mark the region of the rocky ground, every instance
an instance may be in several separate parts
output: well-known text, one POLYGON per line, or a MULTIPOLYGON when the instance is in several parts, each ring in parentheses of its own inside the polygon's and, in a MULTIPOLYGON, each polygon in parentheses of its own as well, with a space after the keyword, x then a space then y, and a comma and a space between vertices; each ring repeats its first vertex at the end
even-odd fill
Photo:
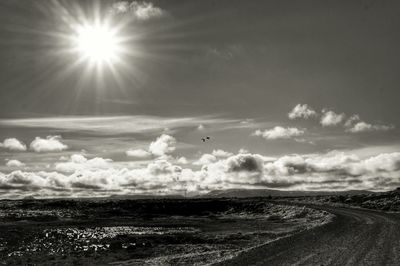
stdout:
POLYGON ((298 197, 291 197, 289 200, 293 201, 317 203, 322 204, 326 204, 334 206, 355 207, 377 210, 392 212, 400 212, 400 188, 392 191, 376 193, 369 193, 353 195, 350 194, 325 196, 298 197))
POLYGON ((103 264, 124 265, 203 265, 219 262, 234 257, 239 253, 283 237, 329 222, 333 216, 324 211, 301 206, 292 206, 274 203, 262 198, 251 199, 179 199, 133 200, 97 199, 75 200, 36 200, 0 201, 0 261, 6 265, 27 265, 31 264, 66 265, 77 264, 84 265, 103 264))

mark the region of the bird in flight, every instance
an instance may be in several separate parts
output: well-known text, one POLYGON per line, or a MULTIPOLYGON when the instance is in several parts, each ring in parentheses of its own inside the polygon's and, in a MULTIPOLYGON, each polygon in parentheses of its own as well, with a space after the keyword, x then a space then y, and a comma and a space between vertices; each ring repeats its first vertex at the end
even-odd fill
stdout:
POLYGON ((205 142, 211 139, 210 138, 209 136, 205 136, 207 137, 200 139, 204 142, 205 142))

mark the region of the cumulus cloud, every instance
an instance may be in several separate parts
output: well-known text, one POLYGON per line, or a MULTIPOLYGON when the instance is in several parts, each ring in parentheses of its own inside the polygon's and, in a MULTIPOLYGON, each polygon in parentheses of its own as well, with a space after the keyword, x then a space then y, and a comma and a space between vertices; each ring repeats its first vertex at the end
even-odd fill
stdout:
POLYGON ((226 164, 227 168, 227 172, 240 172, 244 171, 251 172, 262 172, 263 170, 263 157, 259 156, 260 155, 246 154, 237 154, 239 155, 232 156, 227 159, 226 164))
POLYGON ((335 126, 341 123, 345 118, 345 114, 343 113, 338 114, 333 111, 324 109, 322 112, 323 112, 320 122, 322 126, 335 126))
POLYGON ((352 125, 360 121, 361 121, 360 116, 356 114, 352 115, 351 115, 346 121, 344 125, 347 129, 348 128, 352 127, 352 125))
POLYGON ((283 139, 288 139, 299 136, 304 135, 305 131, 297 128, 292 128, 288 127, 286 128, 278 126, 275 127, 271 129, 262 131, 263 130, 257 130, 252 134, 256 136, 262 137, 268 140, 283 139))
POLYGON ((146 193, 155 194, 166 194, 181 193, 186 190, 196 193, 203 193, 216 189, 255 187, 308 190, 327 189, 341 190, 350 189, 362 189, 381 190, 392 189, 400 184, 400 152, 384 153, 366 158, 361 158, 356 155, 342 152, 330 152, 326 154, 288 155, 276 158, 271 158, 256 154, 238 154, 219 159, 210 154, 204 157, 201 169, 195 170, 176 165, 164 159, 158 159, 145 165, 130 169, 103 158, 89 159, 79 154, 71 156, 68 162, 58 165, 60 172, 34 172, 14 171, 8 174, 0 173, 0 191, 7 192, 22 196, 26 193, 35 193, 39 196, 54 195, 86 196, 115 193, 124 194, 146 193))
POLYGON ((130 157, 132 157, 138 159, 144 160, 145 159, 150 159, 152 156, 153 155, 149 152, 145 150, 141 149, 133 149, 135 150, 130 150, 126 151, 126 155, 130 157))
POLYGON ((361 120, 359 115, 353 115, 345 122, 346 131, 353 133, 367 132, 372 131, 387 131, 395 128, 393 125, 386 125, 372 124, 365 122, 361 120))
POLYGON ((316 117, 318 113, 306 104, 297 104, 292 110, 292 111, 288 113, 288 117, 291 119, 302 118, 307 119, 311 117, 316 117))
POLYGON ((26 151, 27 149, 26 145, 22 142, 15 138, 7 138, 1 143, 0 141, 0 148, 4 148, 13 151, 26 151))
POLYGON ((162 9, 153 5, 153 3, 149 2, 138 2, 134 1, 130 2, 126 1, 121 1, 113 4, 112 7, 111 11, 115 13, 120 14, 128 13, 133 15, 136 19, 141 20, 147 20, 152 18, 161 17, 164 13, 162 9))
POLYGON ((175 148, 176 143, 176 139, 170 135, 164 134, 159 137, 153 142, 152 141, 149 147, 149 151, 153 154, 157 156, 164 156, 169 154, 175 151, 176 147, 175 148))
POLYGON ((182 168, 178 166, 172 164, 166 160, 157 160, 153 162, 149 164, 148 163, 147 169, 150 174, 155 175, 162 175, 177 174, 181 172, 182 170, 182 168))
MULTIPOLYGON (((385 131, 389 130, 394 129, 394 125, 371 124, 361 120, 359 115, 355 114, 348 118, 344 124, 347 132, 356 133, 374 131, 385 131)), ((344 122, 346 115, 343 113, 337 113, 331 110, 323 109, 322 112, 320 122, 322 126, 327 127, 332 126, 336 126, 344 122)), ((317 117, 318 113, 306 104, 297 104, 287 116, 291 119, 302 118, 307 119, 311 117, 317 117)), ((259 136, 263 132, 258 131, 259 136)))
POLYGON ((79 170, 85 170, 106 169, 111 167, 110 163, 113 161, 110 159, 104 159, 99 157, 91 158, 93 159, 88 159, 84 156, 80 154, 72 154, 69 161, 65 162, 56 163, 55 168, 58 171, 62 172, 71 173, 75 172, 79 170))
POLYGON ((192 163, 195 165, 207 165, 213 163, 217 161, 217 157, 211 154, 204 154, 196 161, 192 163))
POLYGON ((181 156, 183 157, 181 157, 177 159, 177 163, 182 164, 188 164, 189 163, 187 159, 188 158, 181 156))
POLYGON ((63 139, 59 136, 48 136, 45 138, 37 137, 32 141, 30 145, 30 149, 36 152, 47 152, 62 151, 68 149, 68 146, 64 144, 60 141, 63 139))
POLYGON ((232 154, 234 153, 229 152, 219 149, 215 150, 213 150, 212 155, 216 157, 223 158, 229 157, 234 155, 232 154))
POLYGON ((400 153, 393 153, 381 154, 363 159, 353 154, 348 154, 340 152, 331 152, 327 154, 297 155, 289 155, 276 158, 270 158, 255 154, 241 154, 235 155, 223 160, 215 161, 203 166, 202 171, 207 173, 208 178, 215 177, 218 182, 228 185, 238 184, 259 185, 275 188, 308 189, 360 189, 391 189, 395 184, 400 182, 398 178, 400 171, 400 153))
POLYGON ((353 133, 372 131, 385 131, 390 130, 394 128, 394 126, 390 125, 374 125, 361 121, 353 125, 353 127, 348 130, 353 133))
MULTIPOLYGON (((361 175, 380 174, 395 172, 400 170, 400 153, 393 153, 381 154, 364 159, 362 159, 355 155, 341 152, 332 152, 325 155, 317 155, 301 156, 299 155, 285 156, 278 159, 272 163, 273 168, 266 168, 272 173, 283 175, 308 174, 316 174, 314 173, 325 174, 332 178, 353 176, 360 177, 361 175)), ((363 181, 362 177, 359 181, 363 181)))
POLYGON ((6 166, 11 167, 20 167, 25 166, 25 164, 18 160, 13 159, 8 161, 7 160, 6 166))
POLYGON ((243 154, 248 153, 250 152, 246 149, 242 148, 240 148, 238 152, 238 154, 243 154))
POLYGON ((5 190, 10 190, 15 189, 13 190, 30 191, 34 191, 39 190, 42 186, 42 188, 47 185, 46 179, 42 177, 38 177, 36 173, 25 172, 19 171, 14 171, 10 174, 6 174, 0 173, 0 189, 5 190))
POLYGON ((201 131, 205 129, 204 125, 202 124, 201 124, 196 128, 201 131))
POLYGON ((131 149, 125 152, 127 156, 132 157, 136 159, 141 160, 149 159, 153 157, 162 157, 166 160, 174 150, 175 151, 176 147, 175 147, 177 142, 175 138, 167 134, 163 134, 159 137, 155 140, 156 141, 151 142, 148 148, 148 150, 140 149, 131 149))

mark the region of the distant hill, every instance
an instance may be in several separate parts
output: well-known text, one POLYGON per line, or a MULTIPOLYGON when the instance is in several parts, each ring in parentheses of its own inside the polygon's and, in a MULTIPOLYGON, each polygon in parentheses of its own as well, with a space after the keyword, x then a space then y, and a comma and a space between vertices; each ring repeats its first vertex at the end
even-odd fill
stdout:
POLYGON ((154 195, 142 194, 139 194, 135 195, 111 195, 107 198, 116 199, 165 199, 180 199, 184 198, 184 196, 176 194, 168 195, 154 195))
POLYGON ((33 196, 26 196, 22 198, 24 199, 22 200, 35 200, 35 197, 33 196))
POLYGON ((375 193, 370 191, 364 190, 335 191, 285 191, 269 189, 230 189, 226 190, 215 190, 201 196, 201 197, 206 198, 211 198, 234 197, 238 198, 253 197, 266 197, 270 196, 277 197, 289 197, 310 196, 315 196, 322 195, 320 196, 335 195, 351 195, 368 194, 375 193))

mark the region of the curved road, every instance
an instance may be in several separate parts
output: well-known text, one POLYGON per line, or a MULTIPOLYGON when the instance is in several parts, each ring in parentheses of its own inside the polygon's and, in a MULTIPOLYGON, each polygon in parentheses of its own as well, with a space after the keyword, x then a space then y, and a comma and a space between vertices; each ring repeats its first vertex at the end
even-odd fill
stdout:
POLYGON ((336 215, 333 222, 323 226, 309 230, 300 233, 253 249, 247 252, 241 254, 237 257, 217 265, 339 265, 400 265, 400 217, 396 214, 392 214, 362 209, 339 208, 323 206, 307 205, 313 208, 327 211, 336 215))

